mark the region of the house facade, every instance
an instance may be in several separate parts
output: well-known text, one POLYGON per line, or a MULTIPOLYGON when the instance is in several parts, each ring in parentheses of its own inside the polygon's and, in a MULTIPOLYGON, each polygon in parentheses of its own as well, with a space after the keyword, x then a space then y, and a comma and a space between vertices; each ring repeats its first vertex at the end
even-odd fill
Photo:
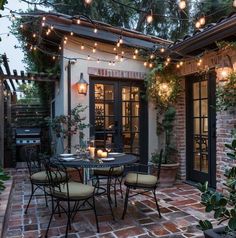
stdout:
MULTIPOLYGON (((81 104, 88 107, 85 112, 86 122, 93 126, 84 130, 86 139, 93 137, 98 148, 111 144, 118 150, 139 155, 142 162, 150 161, 151 153, 158 149, 159 139, 156 134, 156 112, 153 104, 144 99, 145 91, 144 79, 149 69, 140 51, 156 52, 156 56, 164 58, 165 55, 160 53, 160 47, 164 47, 166 56, 171 56, 174 60, 174 64, 178 65, 175 73, 182 76, 181 83, 183 90, 175 106, 177 110, 174 133, 177 140, 178 160, 180 164, 179 177, 184 180, 196 182, 208 181, 211 186, 221 190, 223 185, 225 168, 232 166, 232 161, 227 159, 226 150, 224 144, 231 141, 231 130, 235 128, 236 123, 235 110, 220 112, 215 109, 217 85, 224 84, 223 69, 230 64, 232 70, 236 65, 236 51, 229 49, 218 49, 216 42, 234 40, 234 34, 236 30, 236 18, 235 14, 220 21, 194 33, 194 34, 174 43, 125 29, 118 29, 106 24, 97 22, 96 24, 83 20, 79 23, 75 19, 64 16, 47 15, 44 26, 46 29, 53 25, 58 37, 54 36, 61 50, 61 78, 55 89, 55 97, 51 103, 56 115, 67 114, 69 109, 81 104), (88 82, 88 90, 86 94, 78 94, 77 86, 81 77, 88 82), (122 36, 123 43, 117 46, 122 36), (181 65, 177 64, 182 61, 181 65)), ((72 146, 79 143, 77 136, 72 136, 72 146)))

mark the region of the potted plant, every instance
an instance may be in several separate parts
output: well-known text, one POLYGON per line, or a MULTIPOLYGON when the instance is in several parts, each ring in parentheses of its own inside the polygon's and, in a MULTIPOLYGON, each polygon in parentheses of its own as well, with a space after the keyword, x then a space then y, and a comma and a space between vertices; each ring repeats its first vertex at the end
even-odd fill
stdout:
POLYGON ((165 143, 164 148, 164 152, 162 158, 159 157, 159 152, 155 151, 152 155, 151 161, 155 164, 157 164, 161 163, 161 167, 159 181, 159 186, 162 187, 172 187, 176 180, 177 170, 178 172, 179 163, 176 162, 176 154, 177 150, 173 144, 173 129, 174 125, 173 124, 175 119, 176 111, 174 107, 169 107, 164 114, 164 119, 163 117, 162 124, 163 128, 165 137, 164 139, 165 143))
MULTIPOLYGON (((218 238, 225 237, 225 238, 232 237, 236 237, 236 177, 236 167, 233 167, 225 171, 226 181, 225 185, 228 193, 224 194, 217 191, 213 191, 208 187, 208 183, 203 184, 199 184, 198 187, 201 192, 201 203, 205 206, 205 210, 207 213, 212 212, 214 213, 214 217, 218 222, 219 228, 213 229, 212 223, 208 220, 204 220, 199 221, 198 227, 204 231, 205 238, 220 237, 218 238)), ((230 150, 227 154, 228 158, 234 160, 236 159, 236 138, 234 138, 231 144, 224 144, 230 150)))
MULTIPOLYGON (((177 162, 177 151, 174 145, 173 136, 174 120, 175 122, 176 111, 173 105, 175 104, 182 89, 179 76, 176 73, 173 68, 169 67, 165 67, 161 64, 157 64, 155 68, 148 74, 147 79, 147 95, 150 100, 154 103, 156 110, 156 133, 160 140, 158 140, 164 142, 164 151, 161 167, 160 178, 159 177, 161 187, 168 187, 172 186, 176 179, 176 176, 179 165, 177 162)), ((151 161, 156 164, 159 160, 159 153, 155 151, 152 155, 151 161)), ((160 149, 163 145, 159 145, 160 149)))

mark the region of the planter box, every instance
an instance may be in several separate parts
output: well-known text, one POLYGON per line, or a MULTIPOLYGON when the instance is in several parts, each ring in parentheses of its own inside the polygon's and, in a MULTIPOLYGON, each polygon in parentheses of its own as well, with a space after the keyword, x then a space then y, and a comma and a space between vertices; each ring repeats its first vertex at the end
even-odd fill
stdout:
POLYGON ((225 227, 218 227, 220 228, 211 229, 204 231, 204 234, 205 238, 236 238, 236 233, 232 235, 233 234, 228 234, 228 235, 224 233, 224 231, 225 227))
POLYGON ((159 182, 159 187, 172 187, 174 184, 176 180, 177 172, 179 167, 179 163, 174 163, 176 164, 162 164, 161 166, 159 182))

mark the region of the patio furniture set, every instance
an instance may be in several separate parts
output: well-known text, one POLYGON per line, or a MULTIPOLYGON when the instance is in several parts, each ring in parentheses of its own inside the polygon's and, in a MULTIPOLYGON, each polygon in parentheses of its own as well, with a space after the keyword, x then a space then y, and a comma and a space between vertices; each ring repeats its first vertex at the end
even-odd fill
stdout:
MULTIPOLYGON (((28 208, 36 190, 41 189, 45 198, 45 203, 48 207, 48 198, 51 202, 51 215, 49 220, 45 237, 48 237, 48 233, 52 219, 55 214, 60 214, 65 213, 67 217, 67 224, 65 234, 66 238, 77 212, 87 210, 93 210, 96 223, 97 232, 99 232, 99 226, 98 215, 96 209, 96 204, 100 195, 106 195, 108 201, 111 217, 115 220, 112 207, 113 202, 111 196, 111 187, 114 191, 115 206, 117 206, 116 195, 117 186, 119 184, 122 196, 122 189, 121 185, 123 178, 126 189, 122 219, 124 219, 126 214, 129 198, 138 194, 149 195, 147 192, 152 191, 159 217, 161 218, 160 210, 156 196, 156 190, 161 166, 159 163, 156 175, 150 175, 148 166, 136 163, 137 159, 135 155, 119 153, 110 153, 105 163, 96 158, 87 158, 83 156, 69 155, 64 154, 51 157, 40 156, 36 146, 25 146, 27 158, 27 164, 29 171, 29 177, 31 184, 31 195, 24 213, 27 214, 28 208), (73 168, 77 170, 81 181, 74 181, 69 172, 69 168, 73 168), (92 171, 92 175, 88 181, 86 174, 81 175, 81 167, 85 171, 92 171), (101 178, 106 180, 106 186, 101 186, 101 178)), ((161 150, 160 156, 163 155, 161 150)))

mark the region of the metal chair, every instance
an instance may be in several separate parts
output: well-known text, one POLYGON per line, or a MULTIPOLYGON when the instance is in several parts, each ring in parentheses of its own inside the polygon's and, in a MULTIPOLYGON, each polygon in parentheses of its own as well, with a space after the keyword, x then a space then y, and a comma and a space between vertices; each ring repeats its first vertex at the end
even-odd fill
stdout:
POLYGON ((49 193, 52 198, 52 211, 45 236, 46 238, 48 233, 52 219, 53 215, 57 213, 61 214, 61 211, 67 215, 67 222, 65 238, 66 236, 67 238, 69 229, 71 229, 71 223, 75 216, 77 211, 89 210, 93 210, 94 212, 96 223, 97 228, 97 232, 99 232, 98 220, 96 211, 95 202, 95 187, 88 185, 83 184, 79 182, 71 181, 69 176, 68 171, 64 165, 58 161, 55 162, 49 162, 45 165, 49 183, 49 187, 50 191, 49 193), (65 180, 61 183, 64 173, 66 176, 65 180), (73 201, 73 205, 71 204, 73 201))
POLYGON ((37 146, 35 145, 29 145, 24 147, 24 151, 26 156, 26 160, 29 173, 29 177, 31 184, 31 194, 25 212, 26 215, 28 210, 28 209, 33 196, 34 196, 36 191, 39 189, 43 191, 43 194, 45 198, 46 206, 48 206, 47 199, 47 195, 45 187, 48 186, 48 182, 47 175, 45 170, 43 170, 41 160, 39 156, 39 150, 37 146))
MULTIPOLYGON (((111 192, 111 187, 115 188, 114 189, 115 206, 117 207, 117 191, 116 187, 118 182, 120 188, 121 194, 121 198, 123 198, 122 186, 122 182, 124 174, 124 166, 119 166, 117 167, 99 168, 93 170, 93 173, 97 182, 97 185, 99 189, 100 187, 100 180, 102 179, 106 179, 107 181, 107 188, 106 190, 109 202, 109 203, 112 202, 110 190, 111 192)), ((114 219, 114 216, 113 217, 114 219)))
POLYGON ((125 178, 124 184, 126 187, 126 193, 125 197, 124 208, 122 216, 122 219, 124 219, 127 209, 128 204, 128 200, 129 198, 137 195, 138 194, 142 194, 148 196, 147 192, 152 191, 153 195, 156 205, 159 216, 161 219, 161 215, 159 205, 156 196, 156 190, 158 183, 159 175, 160 177, 161 162, 163 151, 162 149, 160 152, 159 163, 158 163, 156 175, 151 175, 146 172, 148 168, 147 165, 139 164, 134 165, 131 167, 135 168, 135 171, 132 171, 128 172, 125 178), (132 193, 132 195, 128 195, 131 189, 135 190, 139 190, 135 193, 132 193), (145 172, 140 172, 140 171, 144 171, 145 172))

